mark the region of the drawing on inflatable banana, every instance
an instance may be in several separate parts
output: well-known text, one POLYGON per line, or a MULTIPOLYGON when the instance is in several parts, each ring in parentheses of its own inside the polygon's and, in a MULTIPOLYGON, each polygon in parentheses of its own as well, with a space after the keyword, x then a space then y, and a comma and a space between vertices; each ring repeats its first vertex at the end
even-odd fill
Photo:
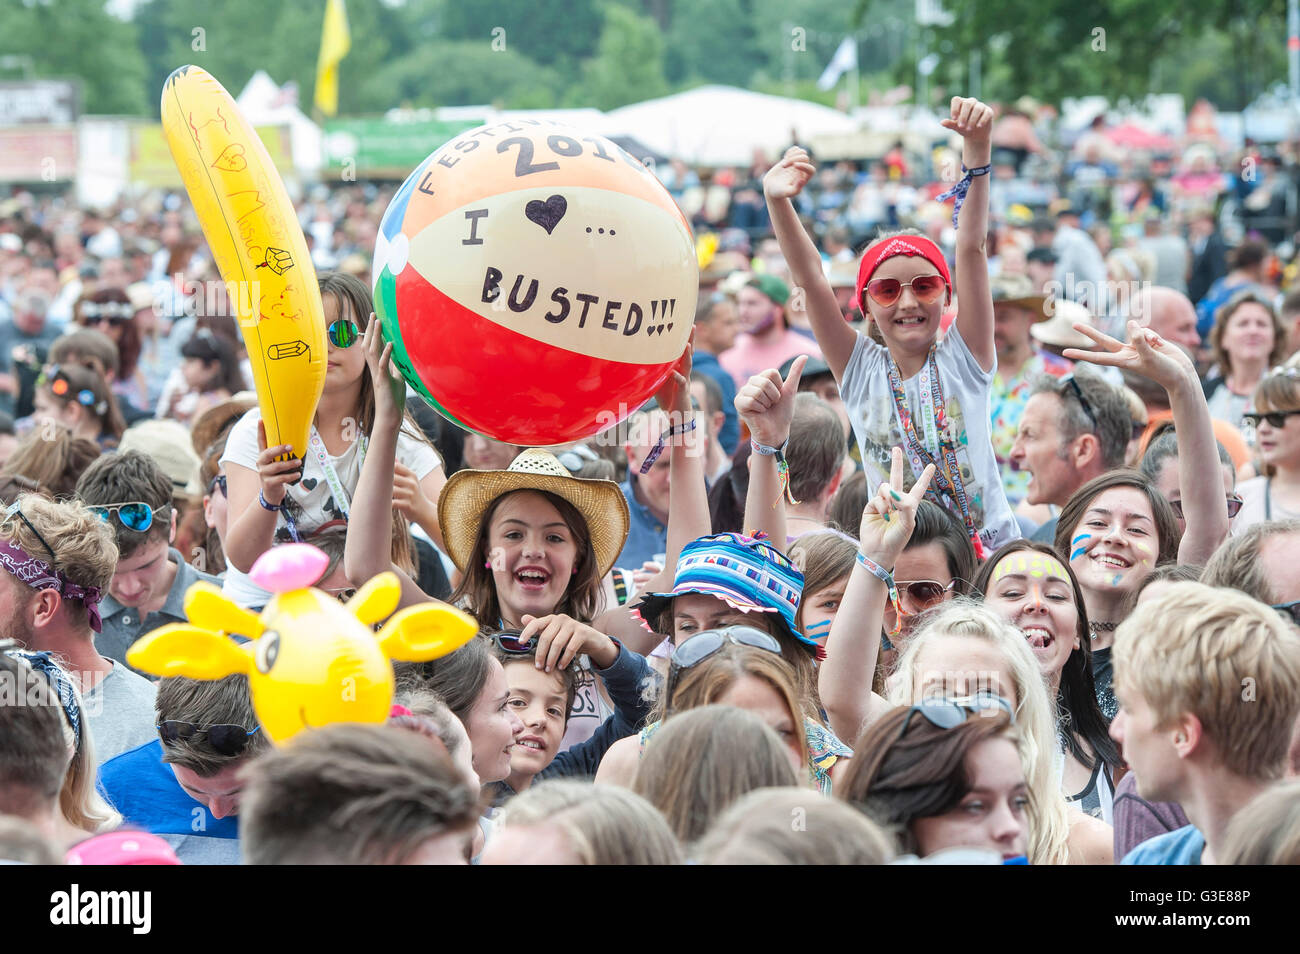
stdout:
POLYGON ((303 459, 326 371, 324 312, 313 265, 292 203, 261 139, 239 112, 228 91, 206 71, 192 65, 176 69, 164 84, 161 110, 166 139, 238 317, 253 374, 268 445, 291 444, 294 458, 303 459))

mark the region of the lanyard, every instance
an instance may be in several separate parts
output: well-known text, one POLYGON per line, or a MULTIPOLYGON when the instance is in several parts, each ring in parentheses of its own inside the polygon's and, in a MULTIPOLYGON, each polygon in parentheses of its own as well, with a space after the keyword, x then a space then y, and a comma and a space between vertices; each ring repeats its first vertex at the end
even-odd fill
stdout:
POLYGON ((918 435, 912 416, 907 406, 906 396, 900 372, 891 355, 887 357, 888 372, 895 409, 900 427, 908 443, 908 454, 915 477, 919 477, 929 463, 935 464, 933 484, 925 496, 944 506, 940 494, 949 498, 959 511, 967 530, 978 558, 984 558, 984 549, 973 520, 953 442, 946 434, 946 406, 935 357, 936 347, 932 345, 921 373, 920 387, 922 408, 921 425, 938 446, 940 457, 937 461, 918 435))
MULTIPOLYGON (((332 463, 319 433, 313 424, 310 435, 309 447, 322 471, 333 496, 337 507, 343 512, 345 520, 350 517, 350 496, 346 491, 332 463)), ((363 465, 368 442, 367 436, 362 433, 358 437, 358 469, 363 465)))

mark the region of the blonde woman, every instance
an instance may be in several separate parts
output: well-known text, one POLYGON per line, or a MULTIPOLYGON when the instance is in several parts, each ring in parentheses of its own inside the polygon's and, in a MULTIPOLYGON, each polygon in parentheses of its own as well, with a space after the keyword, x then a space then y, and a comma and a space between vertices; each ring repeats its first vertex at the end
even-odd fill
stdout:
POLYGON ((986 690, 1010 702, 1019 736, 1019 746, 1031 800, 1035 808, 1029 855, 1031 863, 1065 863, 1108 864, 1113 862, 1113 833, 1109 824, 1069 809, 1061 789, 1062 757, 1057 740, 1058 727, 1056 710, 1031 649, 1020 630, 983 606, 957 599, 926 621, 902 654, 888 688, 889 703, 908 706, 931 697, 964 698, 986 690))

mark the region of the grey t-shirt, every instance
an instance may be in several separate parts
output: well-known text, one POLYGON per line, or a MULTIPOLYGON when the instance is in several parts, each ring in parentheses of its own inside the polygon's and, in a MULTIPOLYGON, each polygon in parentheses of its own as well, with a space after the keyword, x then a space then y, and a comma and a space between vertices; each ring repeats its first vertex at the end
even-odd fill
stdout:
POLYGON ((97 768, 115 756, 144 744, 156 737, 155 684, 119 663, 115 663, 111 672, 92 689, 83 695, 83 712, 93 741, 97 768))
POLYGON ((126 666, 126 651, 140 637, 166 624, 188 622, 184 610, 184 597, 191 585, 199 580, 221 586, 220 578, 199 571, 184 561, 181 553, 174 548, 169 548, 168 559, 179 567, 176 576, 163 606, 142 619, 138 608, 124 607, 110 595, 105 595, 101 601, 102 631, 95 636, 95 645, 100 654, 126 666))

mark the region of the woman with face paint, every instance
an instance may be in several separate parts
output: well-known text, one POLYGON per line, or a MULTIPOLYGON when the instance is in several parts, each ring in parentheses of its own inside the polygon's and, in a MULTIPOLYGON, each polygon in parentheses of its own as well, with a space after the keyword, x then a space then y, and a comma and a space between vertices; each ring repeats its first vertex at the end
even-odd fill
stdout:
POLYGON ((1114 742, 1108 735, 1108 723, 1098 707, 1092 670, 1091 649, 1083 595, 1072 571, 1046 545, 1020 540, 1000 549, 981 569, 975 580, 975 591, 983 594, 985 605, 1020 629, 1030 646, 1058 710, 1060 752, 1058 758, 1063 793, 1082 810, 1111 824, 1115 776, 1121 761, 1114 742))
POLYGON ((1203 564, 1228 534, 1228 518, 1210 414, 1191 360, 1179 349, 1148 328, 1130 320, 1126 344, 1081 323, 1074 327, 1098 343, 1099 351, 1065 350, 1064 357, 1133 371, 1158 383, 1167 391, 1180 446, 1178 468, 1185 529, 1181 534, 1169 502, 1150 481, 1136 471, 1113 471, 1089 481, 1070 498, 1059 516, 1054 545, 1058 555, 1067 559, 1078 580, 1086 605, 1098 702, 1108 719, 1118 710, 1111 687, 1110 649, 1115 630, 1131 603, 1132 594, 1155 567, 1164 563, 1203 564))

